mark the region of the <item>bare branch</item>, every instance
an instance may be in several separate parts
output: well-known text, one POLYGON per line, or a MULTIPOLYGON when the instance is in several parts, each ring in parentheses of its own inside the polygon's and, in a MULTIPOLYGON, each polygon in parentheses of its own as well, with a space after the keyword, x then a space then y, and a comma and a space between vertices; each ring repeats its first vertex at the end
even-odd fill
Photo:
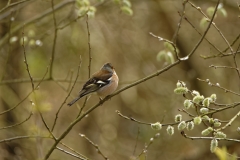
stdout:
POLYGON ((79 156, 65 150, 59 147, 57 147, 55 148, 65 153, 78 159, 85 160, 87 159, 84 158, 79 156))
POLYGON ((95 147, 96 151, 106 160, 109 160, 101 151, 98 145, 96 144, 83 134, 79 133, 79 135, 85 139, 94 147, 95 147))

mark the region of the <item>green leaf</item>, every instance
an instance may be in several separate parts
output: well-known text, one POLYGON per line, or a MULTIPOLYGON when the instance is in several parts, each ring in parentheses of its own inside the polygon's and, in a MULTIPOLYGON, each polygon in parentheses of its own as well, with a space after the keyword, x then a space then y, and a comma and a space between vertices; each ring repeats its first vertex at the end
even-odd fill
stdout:
POLYGON ((166 54, 167 54, 165 50, 163 50, 159 52, 156 57, 157 61, 161 61, 166 59, 165 58, 166 54))
POLYGON ((174 58, 172 52, 168 51, 170 52, 167 52, 166 56, 166 60, 168 63, 173 64, 174 62, 174 58))
POLYGON ((174 51, 174 47, 172 46, 173 45, 167 42, 164 42, 164 44, 165 48, 173 52, 174 51))
POLYGON ((124 6, 131 7, 131 2, 128 0, 124 0, 122 1, 124 6))
POLYGON ((133 12, 131 8, 126 6, 122 6, 124 7, 121 7, 122 12, 128 15, 132 16, 133 14, 133 12))
POLYGON ((207 18, 203 17, 200 22, 200 27, 203 29, 206 27, 209 22, 208 23, 209 20, 207 18))
POLYGON ((215 9, 214 7, 209 7, 206 12, 208 13, 206 14, 210 17, 212 17, 213 14, 215 9))
POLYGON ((113 0, 114 2, 115 3, 119 5, 120 5, 121 1, 119 0, 113 0))
POLYGON ((225 17, 227 17, 227 11, 223 8, 221 8, 217 11, 225 17))
POLYGON ((79 7, 85 7, 90 5, 90 4, 89 0, 77 0, 76 3, 77 7, 81 8, 79 7))

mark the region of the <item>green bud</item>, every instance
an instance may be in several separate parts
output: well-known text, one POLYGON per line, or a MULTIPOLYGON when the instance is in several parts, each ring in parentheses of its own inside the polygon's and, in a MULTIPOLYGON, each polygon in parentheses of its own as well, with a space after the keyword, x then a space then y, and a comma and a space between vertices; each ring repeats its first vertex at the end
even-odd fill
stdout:
POLYGON ((202 120, 202 118, 200 117, 195 117, 194 120, 194 124, 197 125, 201 124, 202 120))
POLYGON ((176 88, 181 87, 182 87, 182 86, 181 82, 178 81, 176 85, 178 87, 176 88))
POLYGON ((216 122, 215 124, 214 122, 214 127, 220 127, 221 126, 221 122, 216 122))
POLYGON ((200 93, 198 91, 194 90, 192 92, 193 97, 194 96, 200 96, 200 93))
POLYGON ((202 117, 202 121, 203 120, 209 121, 210 118, 206 115, 202 117))
POLYGON ((195 122, 191 121, 187 123, 187 130, 193 130, 194 128, 194 123, 195 122))
POLYGON ((154 138, 150 138, 150 142, 151 144, 154 140, 154 138))
POLYGON ((238 134, 240 134, 240 127, 238 127, 236 131, 237 131, 238 134))
POLYGON ((177 84, 177 88, 180 87, 186 87, 186 86, 185 82, 181 81, 178 81, 177 84))
POLYGON ((196 95, 193 99, 193 102, 199 104, 203 101, 204 97, 204 96, 197 95, 197 97, 196 95))
POLYGON ((212 153, 215 152, 216 148, 218 147, 218 143, 217 138, 216 140, 215 138, 211 140, 210 149, 210 150, 212 153))
POLYGON ((201 108, 200 111, 201 113, 205 114, 209 112, 209 109, 207 108, 201 108))
POLYGON ((169 125, 166 130, 168 131, 166 132, 170 135, 173 135, 174 133, 174 127, 169 125))
POLYGON ((214 102, 215 102, 217 98, 216 94, 212 94, 210 97, 213 103, 214 102))
POLYGON ((25 36, 21 38, 20 41, 21 46, 23 43, 24 40, 24 44, 25 46, 28 40, 29 39, 25 36))
POLYGON ((183 115, 179 114, 175 116, 175 122, 179 122, 182 121, 182 116, 183 115))
POLYGON ((34 39, 31 39, 29 42, 29 46, 33 47, 34 45, 35 47, 35 43, 36 44, 34 39))
POLYGON ((210 118, 209 121, 210 124, 214 124, 214 122, 213 118, 210 118))
POLYGON ((209 107, 211 99, 209 98, 205 98, 203 101, 203 106, 205 107, 209 107))
POLYGON ((18 37, 16 36, 12 36, 14 37, 11 37, 9 41, 10 43, 11 44, 15 43, 18 39, 18 37))
POLYGON ((28 33, 28 37, 32 38, 36 36, 34 35, 36 35, 34 30, 29 30, 28 33))
POLYGON ((160 130, 162 128, 162 124, 158 122, 151 124, 151 128, 154 130, 160 130))
POLYGON ((156 133, 154 137, 155 139, 160 137, 160 133, 156 133))
POLYGON ((185 87, 179 87, 175 89, 174 92, 174 93, 179 94, 186 94, 188 91, 189 90, 185 87))
POLYGON ((189 109, 193 104, 190 100, 186 99, 184 102, 184 107, 187 109, 189 109))
POLYGON ((218 132, 217 132, 214 134, 216 138, 226 138, 226 134, 220 131, 218 132))
POLYGON ((35 43, 37 46, 42 46, 43 44, 44 43, 40 40, 36 40, 35 43))
POLYGON ((202 131, 201 134, 205 136, 206 136, 212 132, 213 130, 213 128, 212 127, 208 127, 208 128, 202 131))
POLYGON ((221 126, 221 122, 217 119, 214 119, 214 127, 218 127, 221 126))
POLYGON ((96 11, 96 7, 92 6, 91 5, 88 9, 88 12, 87 13, 89 17, 93 18, 95 15, 96 11))
POLYGON ((178 130, 184 130, 182 129, 186 128, 186 123, 187 122, 183 121, 179 123, 178 126, 178 130))

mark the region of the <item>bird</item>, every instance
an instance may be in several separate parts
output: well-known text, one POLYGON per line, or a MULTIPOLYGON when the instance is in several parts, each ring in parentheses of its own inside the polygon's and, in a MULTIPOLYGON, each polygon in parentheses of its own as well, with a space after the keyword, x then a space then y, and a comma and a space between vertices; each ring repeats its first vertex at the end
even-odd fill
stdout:
POLYGON ((105 63, 98 72, 94 73, 91 77, 83 86, 77 97, 67 104, 69 106, 71 106, 81 98, 91 93, 96 92, 100 98, 100 99, 107 96, 111 94, 115 91, 118 86, 118 83, 119 79, 117 73, 116 73, 114 68, 111 63, 105 63))

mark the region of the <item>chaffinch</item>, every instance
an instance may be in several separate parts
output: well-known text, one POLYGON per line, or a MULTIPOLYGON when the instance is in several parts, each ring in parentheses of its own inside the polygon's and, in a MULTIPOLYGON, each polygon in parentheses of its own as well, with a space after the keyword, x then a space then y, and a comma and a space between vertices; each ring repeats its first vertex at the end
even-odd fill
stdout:
POLYGON ((90 79, 83 85, 83 87, 79 93, 78 97, 76 97, 76 98, 67 104, 70 106, 74 104, 74 103, 84 96, 96 91, 100 98, 102 98, 108 95, 109 95, 115 91, 118 85, 118 81, 119 81, 118 77, 111 63, 107 63, 102 66, 102 67, 98 72, 94 73, 90 79))

